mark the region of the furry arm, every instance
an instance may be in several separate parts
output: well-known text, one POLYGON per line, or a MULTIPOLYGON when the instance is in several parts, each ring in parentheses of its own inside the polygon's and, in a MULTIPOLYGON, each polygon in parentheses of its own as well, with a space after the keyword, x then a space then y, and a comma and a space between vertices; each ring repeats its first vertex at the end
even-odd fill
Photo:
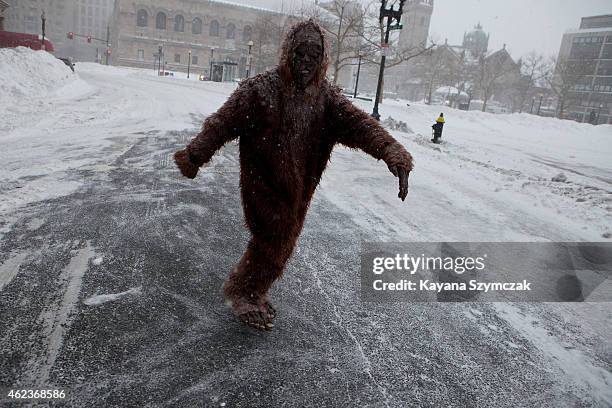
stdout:
POLYGON ((221 108, 206 119, 199 134, 190 142, 186 149, 175 154, 175 161, 185 176, 190 177, 182 170, 190 164, 199 167, 208 162, 221 147, 228 142, 246 134, 256 126, 255 122, 259 116, 256 110, 258 106, 254 80, 251 79, 240 84, 221 108))
POLYGON ((376 159, 385 161, 391 172, 395 174, 395 168, 402 168, 409 172, 413 169, 413 161, 411 156, 400 143, 391 136, 374 118, 355 106, 336 88, 332 88, 328 97, 326 113, 326 124, 330 129, 337 142, 351 148, 359 148, 376 159))

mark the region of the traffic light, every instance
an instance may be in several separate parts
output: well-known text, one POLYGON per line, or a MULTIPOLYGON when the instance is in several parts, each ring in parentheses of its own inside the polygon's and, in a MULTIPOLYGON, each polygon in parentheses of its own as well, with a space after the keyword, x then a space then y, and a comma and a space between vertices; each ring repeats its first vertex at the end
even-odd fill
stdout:
POLYGON ((92 37, 90 36, 87 37, 87 42, 90 43, 91 43, 92 39, 92 37))
POLYGON ((67 38, 71 40, 74 38, 74 33, 72 32, 68 32, 67 34, 67 38))

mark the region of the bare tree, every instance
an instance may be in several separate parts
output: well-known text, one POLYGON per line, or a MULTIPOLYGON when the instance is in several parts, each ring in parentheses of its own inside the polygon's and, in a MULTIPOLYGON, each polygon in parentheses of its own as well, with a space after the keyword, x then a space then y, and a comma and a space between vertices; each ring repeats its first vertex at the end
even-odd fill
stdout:
POLYGON ((516 64, 514 63, 506 52, 500 52, 487 57, 480 55, 478 62, 478 69, 477 86, 481 92, 483 102, 482 111, 486 112, 487 103, 495 91, 504 80, 510 79, 509 75, 516 71, 516 64))
POLYGON ((557 99, 557 108, 556 117, 563 118, 566 107, 575 99, 579 99, 575 91, 581 87, 589 86, 587 74, 594 71, 592 61, 586 60, 581 60, 569 61, 565 59, 552 56, 549 60, 544 71, 544 77, 551 90, 555 95, 557 99))
POLYGON ((515 103, 518 108, 519 113, 522 112, 524 106, 533 89, 537 86, 542 84, 545 74, 546 61, 543 55, 533 51, 520 60, 521 70, 521 78, 516 91, 516 101, 515 103))
POLYGON ((331 67, 333 74, 333 83, 337 84, 340 72, 344 67, 354 64, 354 59, 358 57, 359 53, 366 54, 367 50, 361 46, 361 33, 363 29, 364 13, 364 9, 361 4, 352 0, 332 0, 328 2, 322 2, 307 8, 301 12, 304 17, 315 19, 325 30, 332 46, 331 67))
POLYGON ((253 46, 252 53, 254 72, 262 72, 271 67, 277 64, 282 41, 286 33, 291 22, 287 19, 272 15, 263 15, 256 20, 253 26, 253 32, 252 36, 253 46))
MULTIPOLYGON (((413 46, 401 46, 399 43, 399 35, 394 35, 390 36, 386 49, 384 49, 386 27, 385 21, 379 17, 380 9, 380 3, 374 0, 365 7, 363 29, 361 33, 363 54, 365 61, 370 64, 380 65, 380 58, 383 52, 387 52, 385 68, 390 69, 398 66, 425 54, 437 46, 433 40, 427 47, 426 43, 413 46)), ((382 103, 384 84, 384 76, 381 86, 380 98, 379 103, 382 103)))
MULTIPOLYGON (((363 65, 379 65, 382 52, 386 27, 379 18, 379 3, 374 0, 370 4, 365 6, 355 0, 331 0, 327 2, 321 2, 316 5, 304 9, 300 12, 304 18, 313 18, 324 28, 332 44, 331 68, 333 75, 333 82, 337 84, 342 69, 351 65, 355 65, 355 60, 361 55, 363 65)), ((406 48, 398 48, 396 36, 390 40, 389 46, 394 51, 387 55, 386 68, 393 68, 430 50, 435 44, 428 46, 423 45, 406 48)))

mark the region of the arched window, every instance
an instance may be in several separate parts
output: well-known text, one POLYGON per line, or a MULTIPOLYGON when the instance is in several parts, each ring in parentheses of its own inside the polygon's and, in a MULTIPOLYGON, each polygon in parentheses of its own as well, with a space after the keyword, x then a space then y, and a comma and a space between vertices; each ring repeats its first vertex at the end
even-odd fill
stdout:
POLYGON ((148 25, 148 14, 146 10, 142 9, 139 9, 137 13, 137 26, 140 27, 147 27, 148 25))
POLYGON ((229 23, 226 28, 226 38, 229 39, 234 39, 235 37, 235 26, 233 23, 229 23))
POLYGON ((184 22, 185 24, 184 17, 181 15, 177 15, 174 20, 174 31, 179 32, 184 32, 184 22))
POLYGON ((250 41, 252 38, 252 27, 247 25, 243 29, 243 41, 246 42, 250 41))
POLYGON ((216 20, 212 20, 210 24, 210 36, 218 37, 219 35, 219 24, 216 20))
POLYGON ((156 17, 156 29, 165 30, 166 28, 166 14, 162 12, 159 12, 156 17))
POLYGON ((193 19, 192 26, 192 34, 201 34, 202 32, 202 21, 201 19, 196 17, 196 18, 193 19))

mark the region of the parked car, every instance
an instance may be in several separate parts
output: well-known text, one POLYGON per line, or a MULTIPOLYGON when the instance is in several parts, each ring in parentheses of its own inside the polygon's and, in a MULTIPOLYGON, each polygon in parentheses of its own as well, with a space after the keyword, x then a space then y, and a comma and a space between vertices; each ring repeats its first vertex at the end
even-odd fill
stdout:
POLYGON ((75 72, 74 64, 71 58, 62 57, 58 57, 58 59, 59 59, 63 62, 74 72, 75 72))
MULTIPOLYGON (((27 47, 36 50, 41 50, 43 44, 41 36, 33 34, 10 32, 0 30, 0 48, 12 48, 20 46, 27 47)), ((53 44, 46 38, 44 41, 44 49, 49 52, 54 52, 53 44)))

